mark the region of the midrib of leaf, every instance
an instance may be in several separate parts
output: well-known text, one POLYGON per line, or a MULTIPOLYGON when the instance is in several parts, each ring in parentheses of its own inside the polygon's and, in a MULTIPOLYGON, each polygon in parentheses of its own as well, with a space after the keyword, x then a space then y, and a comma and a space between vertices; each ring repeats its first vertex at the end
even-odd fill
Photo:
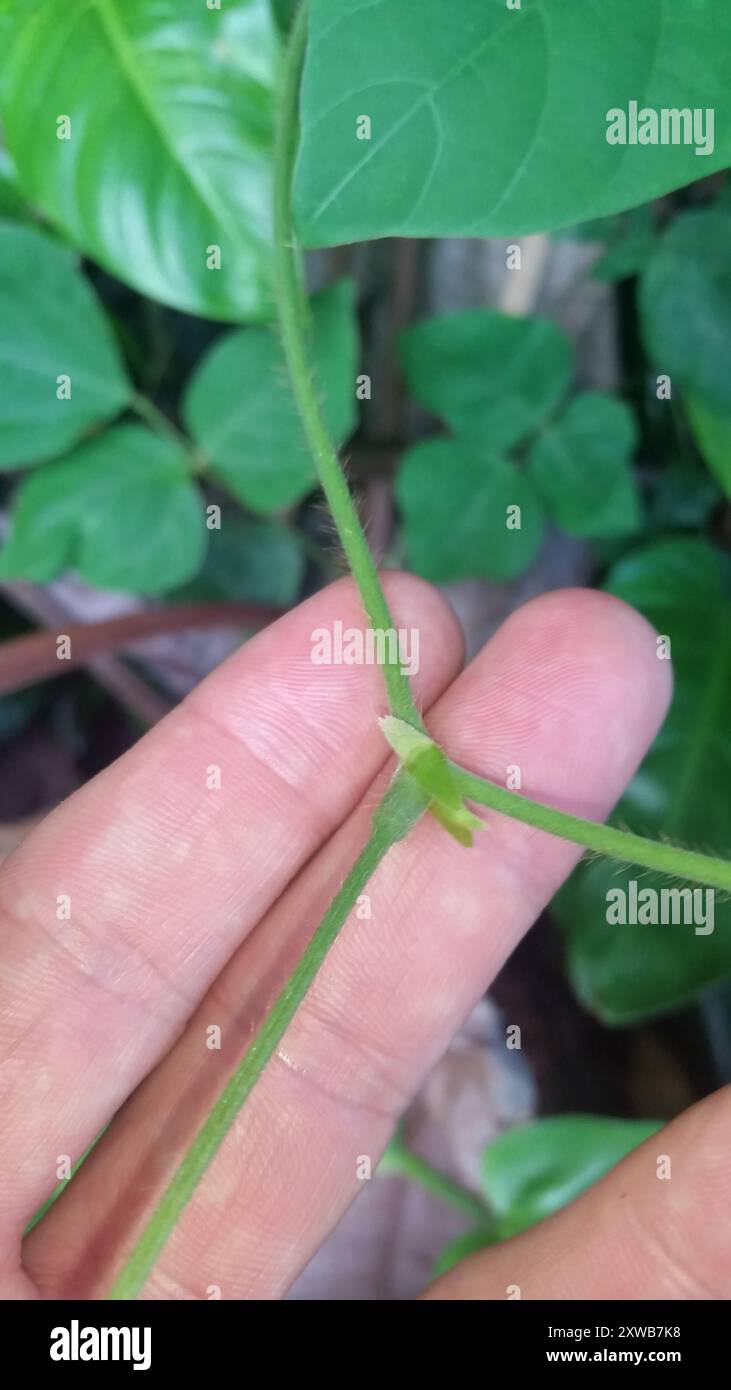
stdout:
MULTIPOLYGON (((360 173, 370 160, 380 153, 390 141, 422 106, 433 104, 435 95, 453 79, 472 66, 493 43, 497 43, 515 22, 514 17, 494 32, 472 50, 436 82, 425 89, 390 129, 339 182, 321 202, 311 216, 312 224, 316 223, 331 205, 360 173)), ((546 78, 542 108, 531 139, 508 185, 499 198, 489 209, 483 209, 471 227, 481 224, 487 212, 493 216, 505 202, 514 188, 536 144, 536 138, 544 116, 549 86, 546 78)), ((663 1, 655 35, 655 41, 643 90, 643 100, 654 77, 665 27, 666 9, 663 1)), ((607 178, 606 182, 616 182, 625 164, 629 147, 624 147, 620 152, 614 168, 607 178)), ((539 0, 533 12, 542 20, 547 37, 550 33, 547 12, 543 0, 539 0)), ((424 198, 423 188, 416 203, 410 210, 409 217, 413 216, 416 207, 424 198)), ((349 92, 337 100, 339 105, 356 93, 349 92)), ((314 128, 326 113, 321 113, 309 129, 314 128)), ((371 7, 367 5, 356 9, 351 13, 358 13, 360 9, 371 7)), ((547 53, 550 53, 550 44, 547 38, 547 53)), ((470 228, 463 234, 470 235, 470 228)), ((349 17, 344 15, 337 19, 349 17)))
POLYGON ((234 243, 247 252, 254 243, 241 234, 243 229, 220 200, 205 174, 194 161, 189 164, 184 161, 163 120, 135 62, 135 52, 114 10, 116 0, 90 0, 90 7, 96 11, 102 28, 118 60, 130 88, 158 136, 173 164, 180 171, 191 190, 206 212, 212 214, 234 243))
MULTIPOLYGON (((516 415, 525 414, 525 394, 521 392, 519 377, 524 366, 535 366, 536 356, 540 360, 541 348, 536 349, 538 335, 533 331, 523 334, 523 339, 517 349, 512 349, 510 357, 504 366, 500 377, 484 383, 484 394, 482 399, 487 410, 492 414, 497 411, 510 410, 516 415)), ((462 426, 456 423, 453 427, 456 433, 464 433, 470 429, 471 425, 462 426)), ((466 408, 472 413, 470 402, 466 401, 466 408)), ((482 414, 482 405, 477 407, 482 414)), ((457 410, 463 408, 458 403, 457 410)))
MULTIPOLYGON (((474 510, 462 509, 460 513, 459 522, 451 524, 452 542, 448 553, 459 556, 463 548, 463 542, 469 539, 474 526, 474 510)), ((483 479, 481 487, 476 496, 488 505, 494 496, 496 489, 495 474, 491 471, 488 463, 483 479)), ((492 455, 491 459, 511 469, 512 465, 509 460, 503 459, 496 455, 492 455)))
MULTIPOLYGON (((543 350, 538 333, 534 329, 523 336, 523 340, 517 351, 513 350, 509 362, 506 366, 501 385, 491 392, 488 385, 486 399, 490 411, 499 410, 503 405, 510 408, 518 416, 525 413, 525 393, 521 389, 520 374, 524 366, 536 368, 536 358, 539 363, 543 350)), ((560 396, 566 396, 566 386, 565 382, 560 396)))
MULTIPOLYGON (((529 159, 535 148, 537 136, 544 116, 548 91, 548 81, 546 81, 543 107, 535 128, 533 137, 517 169, 500 198, 490 207, 489 212, 492 217, 499 210, 512 192, 529 159)), ((655 72, 664 28, 665 8, 662 2, 660 21, 656 27, 655 43, 643 92, 643 103, 655 72)), ((630 146, 626 145, 621 149, 613 170, 605 182, 616 182, 625 164, 630 146)), ((545 0, 540 0, 534 12, 542 19, 547 37, 547 53, 550 57, 550 43, 548 39, 550 28, 545 0)), ((484 210, 471 226, 479 225, 483 221, 485 214, 484 210)), ((599 13, 600 19, 606 18, 600 7, 604 0, 600 0, 599 13)), ((594 5, 590 3, 590 8, 594 9, 594 5)))
POLYGON ((673 790, 667 825, 667 835, 672 836, 677 834, 683 823, 691 793, 698 780, 699 771, 706 756, 709 739, 725 707, 726 680, 731 668, 731 606, 726 603, 720 603, 711 639, 714 656, 700 707, 695 718, 679 783, 673 790))
POLYGON ((345 19, 350 20, 356 15, 369 9, 378 8, 385 0, 364 0, 363 4, 353 6, 344 13, 337 13, 318 34, 316 38, 310 37, 308 40, 309 50, 312 51, 320 45, 334 28, 345 19))
POLYGON ((547 450, 549 456, 553 456, 552 461, 554 469, 559 465, 567 465, 571 467, 575 458, 567 442, 567 433, 562 434, 557 431, 555 433, 542 441, 542 447, 547 450))
MULTIPOLYGON (((457 77, 506 33, 515 21, 511 19, 472 49, 435 83, 425 88, 419 97, 407 108, 399 119, 386 133, 340 181, 321 202, 310 219, 313 223, 318 221, 322 215, 359 174, 365 166, 393 139, 422 106, 432 103, 436 94, 452 80, 457 77)), ((340 104, 353 94, 349 93, 347 97, 340 98, 340 104)))
POLYGON ((539 133, 545 117, 550 86, 549 80, 550 34, 550 28, 546 12, 543 6, 539 4, 534 12, 542 22, 545 41, 546 63, 540 113, 539 111, 531 138, 508 183, 500 196, 490 209, 490 214, 494 215, 508 199, 518 183, 535 148, 539 133))

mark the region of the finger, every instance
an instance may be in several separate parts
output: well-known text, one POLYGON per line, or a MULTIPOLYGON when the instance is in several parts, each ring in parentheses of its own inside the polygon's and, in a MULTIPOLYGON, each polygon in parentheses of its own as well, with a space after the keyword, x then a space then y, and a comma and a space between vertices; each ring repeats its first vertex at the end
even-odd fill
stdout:
MULTIPOLYGON (((431 817, 391 852, 367 888, 371 916, 352 915, 292 1025, 179 1224, 147 1288, 151 1295, 205 1297, 209 1285, 234 1298, 278 1296, 296 1275, 356 1192, 369 1160, 374 1166, 397 1115, 509 953, 578 857, 575 847, 496 815, 469 851, 454 843, 431 817)), ((600 818, 616 799, 656 730, 667 700, 666 664, 656 661, 654 633, 627 607, 597 593, 567 591, 537 600, 515 614, 437 705, 428 722, 449 751, 478 771, 504 782, 507 767, 520 765, 524 790, 565 808, 600 818)), ((66 1286, 81 1297, 103 1289, 117 1260, 116 1245, 128 1246, 272 999, 288 974, 365 837, 376 792, 373 788, 358 811, 285 893, 217 982, 178 1046, 140 1090, 56 1208, 28 1242, 28 1266, 49 1292, 66 1286), (221 1026, 221 1052, 206 1049, 209 1025, 221 1026)))
POLYGON ((535 1228, 464 1261, 430 1287, 424 1298, 456 1300, 493 1300, 510 1298, 557 1300, 674 1300, 727 1299, 731 1294, 731 1257, 728 1246, 728 1214, 731 1189, 728 1156, 731 1133, 731 1088, 727 1088, 695 1106, 636 1149, 596 1185, 562 1211, 535 1228))
MULTIPOLYGON (((233 950, 300 867, 357 801, 388 751, 375 721, 383 706, 381 673, 372 665, 313 665, 313 631, 340 621, 345 629, 363 627, 359 599, 351 582, 341 582, 313 598, 246 645, 121 760, 61 807, 5 862, 0 879, 5 926, 0 943, 3 990, 0 1036, 4 1121, 0 1225, 18 1230, 55 1185, 58 1160, 76 1160, 129 1092, 167 1049, 233 950)), ((387 585, 401 627, 422 632, 417 697, 428 704, 456 671, 462 654, 456 621, 437 593, 414 578, 393 576, 387 585)))

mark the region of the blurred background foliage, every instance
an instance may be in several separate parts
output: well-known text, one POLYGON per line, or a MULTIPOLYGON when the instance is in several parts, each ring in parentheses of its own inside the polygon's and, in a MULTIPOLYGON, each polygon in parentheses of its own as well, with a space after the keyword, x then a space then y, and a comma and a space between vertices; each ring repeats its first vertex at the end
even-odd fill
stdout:
MULTIPOLYGON (((120 752, 221 653, 175 647, 119 656, 103 628, 120 613, 171 612, 185 603, 227 604, 238 638, 342 571, 285 375, 271 301, 269 212, 274 87, 291 0, 238 0, 218 10, 135 0, 99 9, 3 0, 0 177, 0 628, 6 654, 0 697, 0 746, 5 786, 0 812, 9 825, 45 808, 120 752), (71 620, 100 623, 99 645, 80 670, 58 678, 54 650, 30 676, 14 642, 31 629, 65 630, 71 620)), ((731 193, 725 173, 705 174, 699 162, 694 183, 612 215, 530 239, 498 237, 492 246, 501 274, 450 289, 438 240, 394 239, 315 252, 311 259, 314 370, 333 437, 346 453, 374 545, 386 562, 406 565, 469 605, 506 612, 525 596, 577 578, 621 595, 671 638, 677 688, 668 720, 616 812, 622 825, 723 854, 731 842, 729 551, 731 544, 731 193), (612 364, 591 362, 563 304, 587 297, 611 326, 612 364), (534 287, 515 311, 510 284, 540 262, 545 282, 555 256, 569 256, 573 277, 557 297, 534 287), (506 512, 518 505, 521 526, 507 529, 506 512)), ((581 865, 498 983, 517 1016, 543 1015, 538 1033, 552 1057, 538 1107, 661 1117, 731 1075, 727 982, 731 969, 730 908, 717 902, 714 934, 698 938, 688 926, 606 927, 606 892, 632 876, 598 861, 581 865), (652 1038, 666 1081, 637 1088, 635 1063, 652 1038), (580 1060, 564 1071, 566 1039, 546 1042, 552 1009, 561 1009, 580 1060)), ((619 1121, 582 1130, 576 1117, 530 1135, 525 1163, 509 1134, 485 1161, 485 1191, 497 1220, 467 1240, 498 1239, 559 1205, 647 1132, 619 1121)))

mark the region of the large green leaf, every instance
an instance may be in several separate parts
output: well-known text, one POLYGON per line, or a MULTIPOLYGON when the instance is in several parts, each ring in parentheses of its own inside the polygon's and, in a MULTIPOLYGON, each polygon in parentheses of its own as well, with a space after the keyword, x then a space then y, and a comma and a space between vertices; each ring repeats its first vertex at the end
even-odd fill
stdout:
POLYGON ((319 246, 383 236, 508 236, 554 228, 624 210, 731 164, 731 110, 728 98, 728 63, 731 17, 727 0, 547 0, 526 0, 520 9, 508 9, 505 0, 313 0, 302 99, 302 139, 296 175, 295 208, 299 233, 307 245, 319 246), (608 114, 618 108, 628 113, 632 101, 641 109, 715 108, 714 153, 701 157, 691 144, 610 144, 608 114))
MULTIPOLYGON (((731 730, 728 716, 731 703, 731 569, 726 558, 700 539, 682 538, 659 541, 628 555, 613 569, 606 588, 643 612, 661 635, 671 639, 676 688, 670 713, 649 754, 617 809, 617 822, 637 831, 727 856, 731 845, 731 730)), ((554 910, 566 933, 570 973, 580 999, 608 1023, 624 1023, 684 1005, 709 984, 731 974, 731 904, 709 890, 714 929, 708 934, 702 921, 627 925, 607 921, 611 890, 622 889, 630 905, 632 890, 683 888, 681 884, 600 859, 582 864, 554 900, 554 910)), ((700 917, 706 916, 708 900, 701 888, 700 917)))
MULTIPOLYGON (((210 463, 212 475, 221 479, 247 506, 260 513, 273 512, 298 500, 315 485, 316 471, 290 387, 279 335, 266 327, 254 327, 228 334, 213 345, 189 385, 184 404, 184 419, 210 463)), ((356 374, 357 346, 353 283, 345 279, 312 297, 313 369, 332 439, 339 445, 353 430, 356 417, 356 374)))
POLYGON ((35 471, 20 486, 13 511, 11 538, 0 553, 0 576, 46 582, 68 566, 76 569, 85 580, 99 587, 124 589, 141 593, 158 593, 182 583, 198 570, 204 558, 206 534, 200 495, 187 474, 187 459, 174 445, 138 425, 122 425, 79 447, 72 455, 35 471))
POLYGON ((567 1204, 611 1169, 629 1152, 659 1129, 659 1124, 652 1121, 626 1120, 590 1115, 565 1115, 545 1118, 507 1131, 487 1146, 482 1159, 482 1181, 489 1206, 497 1218, 499 1238, 507 1238, 544 1219, 567 1204))
POLYGON ((0 222, 0 371, 3 377, 0 398, 0 469, 40 462, 74 444, 90 427, 119 412, 131 393, 112 334, 92 291, 77 267, 75 255, 46 235, 25 226, 0 222))
POLYGON ((551 322, 538 318, 520 319, 481 308, 430 318, 403 332, 400 342, 402 362, 411 393, 435 414, 440 416, 460 435, 473 437, 489 448, 500 448, 518 442, 548 414, 566 391, 571 377, 571 350, 565 334, 551 322))
POLYGON ((407 453, 396 476, 396 493, 403 515, 406 544, 411 565, 420 575, 439 583, 472 576, 482 576, 496 580, 511 579, 526 569, 538 553, 543 533, 543 518, 541 505, 529 480, 510 463, 476 444, 437 438, 417 445, 407 453))
POLYGON ((607 538, 632 533, 640 522, 639 498, 631 468, 631 457, 637 434, 633 413, 621 400, 597 392, 578 395, 561 417, 537 439, 530 456, 530 475, 556 522, 570 534, 590 538, 607 538))
POLYGON ((710 408, 731 414, 731 376, 728 365, 731 354, 731 261, 728 254, 731 241, 731 204, 708 210, 687 212, 674 220, 659 243, 642 277, 640 299, 642 328, 647 350, 659 372, 670 375, 675 385, 693 392, 710 408))
POLYGON ((8 142, 23 187, 30 199, 87 254, 147 295, 190 312, 227 320, 269 312, 270 168, 273 76, 279 43, 267 0, 226 0, 218 10, 199 0, 75 0, 69 4, 45 0, 28 11, 17 3, 14 38, 5 61, 2 97, 8 142), (71 118, 71 139, 57 139, 59 117, 71 118), (208 268, 209 247, 221 247, 221 269, 208 268))
POLYGON ((655 1122, 579 1114, 542 1118, 503 1133, 486 1147, 482 1155, 481 1174, 486 1203, 484 1222, 450 1241, 440 1254, 431 1275, 437 1278, 469 1255, 515 1235, 555 1213, 595 1183, 638 1145, 653 1135, 661 1126, 655 1122))

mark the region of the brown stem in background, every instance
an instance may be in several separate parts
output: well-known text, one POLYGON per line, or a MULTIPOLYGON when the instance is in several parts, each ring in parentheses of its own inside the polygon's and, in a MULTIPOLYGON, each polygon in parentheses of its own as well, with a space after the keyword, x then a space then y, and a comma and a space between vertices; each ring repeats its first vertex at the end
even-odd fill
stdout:
POLYGON ((399 366, 398 343, 401 332, 413 320, 418 288, 420 245, 415 240, 395 238, 392 244, 392 274, 389 299, 390 320, 383 365, 383 382, 380 393, 378 417, 378 439, 398 439, 402 437, 405 396, 405 383, 399 366))
POLYGON ((357 450, 356 473, 362 480, 362 508, 364 523, 372 549, 377 556, 382 556, 390 544, 394 523, 393 495, 391 482, 404 437, 405 382, 399 366, 398 345, 400 333, 413 319, 417 296, 420 259, 420 243, 410 239, 396 238, 390 242, 390 281, 387 331, 380 350, 379 381, 376 410, 365 441, 357 450))
POLYGON ((66 673, 84 664, 109 689, 146 722, 153 723, 170 709, 170 702, 149 686, 123 663, 108 654, 146 638, 181 630, 222 625, 260 627, 279 616, 280 610, 272 607, 239 603, 194 603, 141 611, 97 623, 68 623, 62 613, 46 594, 27 592, 28 585, 3 585, 8 598, 26 612, 52 626, 51 630, 14 638, 0 645, 0 696, 45 679, 66 673), (69 660, 59 661, 57 654, 57 637, 61 632, 70 638, 71 654, 69 660))

